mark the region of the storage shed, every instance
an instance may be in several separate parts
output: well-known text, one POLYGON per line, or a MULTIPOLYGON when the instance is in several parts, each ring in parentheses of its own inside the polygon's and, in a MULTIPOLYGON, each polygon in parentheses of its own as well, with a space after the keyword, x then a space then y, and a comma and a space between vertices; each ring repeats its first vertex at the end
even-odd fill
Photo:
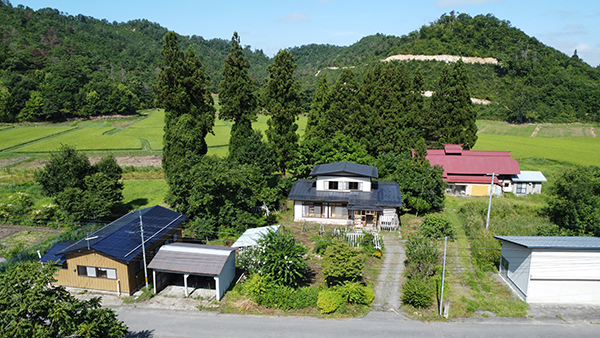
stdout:
POLYGON ((502 242, 502 250, 499 274, 509 284, 522 299, 529 303, 544 303, 587 304, 600 305, 600 238, 592 237, 551 237, 529 236, 494 236, 502 242))
POLYGON ((174 243, 162 246, 147 267, 153 270, 154 290, 155 293, 164 287, 168 282, 167 276, 174 274, 183 276, 186 298, 189 294, 188 287, 188 276, 193 275, 198 276, 213 277, 215 282, 215 296, 219 301, 235 277, 235 248, 220 246, 216 246, 187 243, 174 243))

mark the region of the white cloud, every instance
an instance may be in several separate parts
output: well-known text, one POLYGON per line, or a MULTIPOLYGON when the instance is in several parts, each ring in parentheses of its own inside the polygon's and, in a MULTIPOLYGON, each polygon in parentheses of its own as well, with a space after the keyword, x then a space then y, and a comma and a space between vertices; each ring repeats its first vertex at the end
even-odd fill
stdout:
POLYGON ((468 5, 478 5, 493 2, 497 2, 501 0, 437 0, 436 3, 437 6, 443 8, 454 7, 468 5))
POLYGON ((355 32, 351 31, 341 31, 337 32, 333 32, 332 31, 331 36, 348 36, 356 34, 355 32))
POLYGON ((593 48, 589 45, 584 43, 580 43, 574 48, 579 52, 584 52, 584 53, 592 50, 593 48))
POLYGON ((294 12, 285 16, 283 19, 282 19, 278 21, 289 23, 296 23, 308 21, 308 15, 303 13, 298 12, 294 12))

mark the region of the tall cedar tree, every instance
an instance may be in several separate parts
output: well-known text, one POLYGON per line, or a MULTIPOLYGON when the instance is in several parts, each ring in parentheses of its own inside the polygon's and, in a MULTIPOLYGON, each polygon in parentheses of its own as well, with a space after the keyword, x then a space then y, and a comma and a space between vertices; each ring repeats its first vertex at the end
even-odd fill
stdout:
POLYGON ((283 176, 296 156, 299 136, 296 132, 298 128, 296 121, 299 115, 303 110, 301 106, 300 86, 294 75, 297 66, 293 57, 289 51, 285 50, 280 50, 274 59, 274 63, 267 68, 269 74, 264 93, 264 105, 271 118, 267 121, 268 127, 266 134, 273 150, 275 154, 276 162, 283 176))
POLYGON ((155 89, 157 105, 165 109, 165 121, 163 143, 163 166, 170 189, 166 201, 171 205, 175 207, 185 202, 191 188, 191 182, 188 178, 190 168, 200 160, 207 152, 206 135, 211 132, 214 124, 215 112, 213 105, 213 100, 209 91, 210 81, 199 59, 191 47, 184 53, 179 50, 176 32, 168 32, 165 37, 165 44, 161 53, 164 61, 159 65, 160 71, 155 89))
POLYGON ((437 83, 436 90, 433 95, 429 115, 428 124, 427 141, 431 142, 434 147, 441 148, 443 144, 463 144, 463 149, 470 149, 474 146, 477 139, 476 112, 472 109, 472 105, 468 88, 468 79, 463 61, 460 60, 451 66, 446 65, 443 70, 437 83))
POLYGON ((369 128, 364 128, 370 131, 367 146, 370 154, 374 156, 391 151, 399 153, 414 142, 414 127, 411 121, 411 113, 408 100, 411 89, 411 84, 408 72, 404 65, 393 62, 379 63, 371 67, 365 76, 361 89, 364 99, 364 111, 370 111, 372 122, 369 128))
POLYGON ((326 74, 324 74, 319 80, 314 94, 312 103, 308 114, 307 123, 304 136, 305 141, 315 138, 322 140, 328 138, 328 135, 324 134, 324 131, 319 128, 320 121, 324 118, 325 114, 329 108, 330 86, 326 74))
POLYGON ((367 129, 369 129, 364 127, 370 125, 369 116, 363 113, 360 97, 359 85, 355 75, 350 69, 344 69, 341 75, 331 89, 330 102, 330 106, 321 122, 319 127, 323 130, 326 137, 330 137, 337 132, 342 132, 351 136, 353 140, 362 143, 367 129))
POLYGON ((256 120, 256 112, 258 105, 255 94, 256 88, 253 81, 248 74, 248 70, 250 66, 248 59, 243 56, 243 50, 240 45, 240 39, 237 32, 234 32, 231 42, 231 52, 224 61, 223 74, 223 80, 220 85, 219 90, 219 100, 221 107, 219 114, 220 118, 234 122, 231 130, 231 134, 229 142, 229 153, 231 158, 236 158, 240 150, 244 145, 252 137, 252 121, 256 120))

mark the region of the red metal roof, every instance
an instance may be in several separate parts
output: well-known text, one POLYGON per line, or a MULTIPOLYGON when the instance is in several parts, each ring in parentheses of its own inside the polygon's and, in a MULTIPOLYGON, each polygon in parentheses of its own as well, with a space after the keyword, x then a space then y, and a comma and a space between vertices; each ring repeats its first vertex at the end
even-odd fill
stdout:
POLYGON ((432 165, 441 165, 444 169, 444 177, 451 175, 483 175, 495 173, 501 175, 513 175, 520 174, 519 163, 510 156, 510 151, 484 151, 462 150, 460 152, 456 149, 461 145, 445 145, 445 149, 433 150, 428 150, 427 158, 432 165))

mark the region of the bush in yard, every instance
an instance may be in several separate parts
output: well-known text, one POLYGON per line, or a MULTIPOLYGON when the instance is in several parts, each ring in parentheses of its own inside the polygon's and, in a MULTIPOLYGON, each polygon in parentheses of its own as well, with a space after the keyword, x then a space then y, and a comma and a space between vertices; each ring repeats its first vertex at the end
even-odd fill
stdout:
POLYGON ((411 278, 407 279, 402 288, 402 303, 410 305, 416 308, 427 308, 433 304, 434 295, 434 291, 430 284, 426 279, 422 278, 411 278))
POLYGON ((500 261, 501 250, 501 246, 498 240, 495 239, 492 232, 484 229, 471 239, 470 243, 472 248, 472 256, 475 266, 482 271, 487 272, 497 272, 497 267, 500 261))
POLYGON ((447 217, 441 214, 429 214, 424 217, 424 220, 419 229, 419 234, 425 237, 438 239, 447 236, 450 241, 454 241, 456 237, 456 231, 447 217))
POLYGON ((406 251, 406 256, 409 263, 409 266, 414 265, 411 269, 415 269, 424 277, 430 277, 434 272, 435 266, 437 265, 439 257, 439 251, 435 242, 431 239, 419 236, 413 236, 408 239, 405 245, 406 251))
POLYGON ((286 286, 280 285, 273 281, 269 275, 263 276, 257 274, 253 274, 248 279, 246 283, 246 288, 251 297, 258 305, 262 305, 269 308, 276 308, 285 310, 290 309, 302 309, 308 307, 313 307, 317 305, 318 288, 304 287, 296 289, 286 286))
POLYGON ((373 289, 369 287, 364 285, 360 282, 350 282, 346 281, 341 285, 334 288, 342 297, 347 303, 353 304, 370 305, 374 299, 374 294, 373 289))
POLYGON ((352 281, 358 279, 360 276, 364 267, 364 259, 359 249, 352 248, 347 243, 334 243, 328 246, 323 255, 322 266, 323 273, 330 284, 337 284, 348 280, 352 281))
POLYGON ((240 255, 240 267, 251 273, 255 273, 264 276, 269 275, 273 282, 284 286, 297 287, 303 283, 308 269, 308 265, 303 258, 307 250, 301 243, 297 243, 291 233, 287 233, 285 229, 281 229, 277 232, 271 231, 264 235, 258 242, 257 246, 253 249, 244 249, 240 255))
POLYGON ((337 292, 331 289, 327 289, 319 292, 318 296, 317 305, 320 311, 324 314, 331 313, 335 311, 343 304, 344 300, 342 296, 337 292))

